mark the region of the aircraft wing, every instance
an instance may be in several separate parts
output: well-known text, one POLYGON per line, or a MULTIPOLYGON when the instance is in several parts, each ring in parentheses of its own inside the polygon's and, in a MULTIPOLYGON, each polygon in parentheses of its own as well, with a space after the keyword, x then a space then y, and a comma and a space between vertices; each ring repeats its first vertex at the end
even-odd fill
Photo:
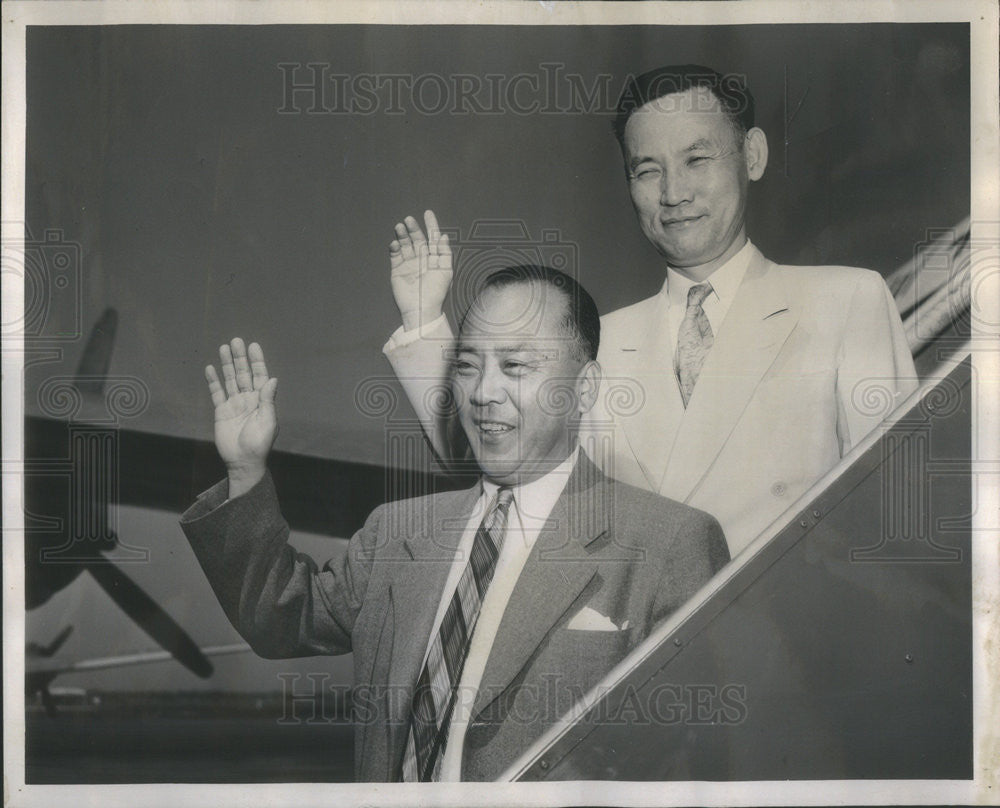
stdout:
MULTIPOLYGON (((51 518, 65 513, 70 498, 75 464, 71 452, 79 443, 73 436, 107 434, 116 442, 117 456, 108 458, 108 473, 116 478, 118 503, 182 513, 200 493, 226 475, 212 442, 121 428, 110 430, 84 422, 77 423, 37 416, 26 417, 25 457, 38 468, 51 468, 62 462, 62 487, 51 485, 53 474, 29 476, 27 480, 26 505, 27 513, 51 518)), ((386 501, 460 487, 468 483, 436 473, 279 451, 273 451, 268 464, 281 492, 283 514, 293 529, 340 537, 350 537, 373 509, 386 501)))
MULTIPOLYGON (((26 658, 26 675, 31 676, 42 676, 51 677, 63 674, 78 673, 148 664, 166 661, 173 659, 173 655, 166 651, 159 650, 80 660, 38 659, 26 658)), ((250 646, 245 643, 200 647, 200 652, 207 657, 247 653, 251 652, 250 646)))

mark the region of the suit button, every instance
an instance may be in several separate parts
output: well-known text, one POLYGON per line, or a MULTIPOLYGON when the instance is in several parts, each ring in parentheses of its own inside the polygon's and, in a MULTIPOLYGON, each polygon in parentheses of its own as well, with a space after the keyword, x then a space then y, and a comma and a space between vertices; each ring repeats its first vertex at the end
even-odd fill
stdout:
POLYGON ((778 481, 773 484, 771 488, 772 494, 777 497, 781 497, 785 495, 787 488, 784 482, 778 481))

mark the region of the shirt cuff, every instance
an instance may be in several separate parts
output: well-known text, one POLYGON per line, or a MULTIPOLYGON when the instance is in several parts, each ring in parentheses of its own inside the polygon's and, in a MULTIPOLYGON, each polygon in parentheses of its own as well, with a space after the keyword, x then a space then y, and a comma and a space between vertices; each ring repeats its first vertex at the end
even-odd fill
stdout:
POLYGON ((396 349, 404 347, 426 337, 431 336, 446 326, 447 322, 446 316, 442 313, 438 318, 415 329, 407 331, 402 325, 393 333, 383 347, 383 353, 388 353, 396 349))

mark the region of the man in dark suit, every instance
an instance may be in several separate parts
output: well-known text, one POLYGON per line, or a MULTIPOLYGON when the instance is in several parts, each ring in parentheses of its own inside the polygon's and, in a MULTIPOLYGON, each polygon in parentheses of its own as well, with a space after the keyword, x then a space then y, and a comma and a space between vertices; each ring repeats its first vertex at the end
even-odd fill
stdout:
POLYGON ((236 340, 221 349, 223 381, 212 367, 206 369, 216 417, 216 443, 229 477, 205 493, 182 517, 182 526, 228 617, 257 652, 266 658, 354 652, 357 778, 365 781, 494 779, 650 632, 654 625, 678 608, 729 559, 719 524, 704 513, 606 478, 577 447, 578 422, 599 396, 600 370, 596 362, 600 325, 594 301, 570 277, 543 266, 502 269, 488 279, 463 321, 452 358, 453 390, 459 418, 483 476, 472 489, 388 503, 376 509, 346 548, 321 569, 287 545, 288 532, 265 461, 276 431, 275 379, 269 377, 260 347, 236 340))

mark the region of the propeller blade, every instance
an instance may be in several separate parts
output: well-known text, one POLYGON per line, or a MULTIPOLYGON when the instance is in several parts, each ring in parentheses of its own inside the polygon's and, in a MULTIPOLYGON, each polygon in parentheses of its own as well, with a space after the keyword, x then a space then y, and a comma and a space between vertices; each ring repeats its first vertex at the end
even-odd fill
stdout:
POLYGON ((75 386, 83 393, 101 394, 110 365, 118 323, 118 315, 116 309, 108 307, 102 314, 90 333, 76 372, 75 386))
POLYGON ((168 651, 183 665, 201 678, 207 678, 213 671, 212 664, 195 643, 173 619, 151 598, 116 566, 110 562, 97 561, 86 565, 88 570, 103 589, 144 631, 162 647, 168 651))
POLYGON ((27 656, 38 658, 51 658, 62 646, 73 630, 73 625, 68 625, 46 646, 33 642, 27 642, 26 649, 27 656))

